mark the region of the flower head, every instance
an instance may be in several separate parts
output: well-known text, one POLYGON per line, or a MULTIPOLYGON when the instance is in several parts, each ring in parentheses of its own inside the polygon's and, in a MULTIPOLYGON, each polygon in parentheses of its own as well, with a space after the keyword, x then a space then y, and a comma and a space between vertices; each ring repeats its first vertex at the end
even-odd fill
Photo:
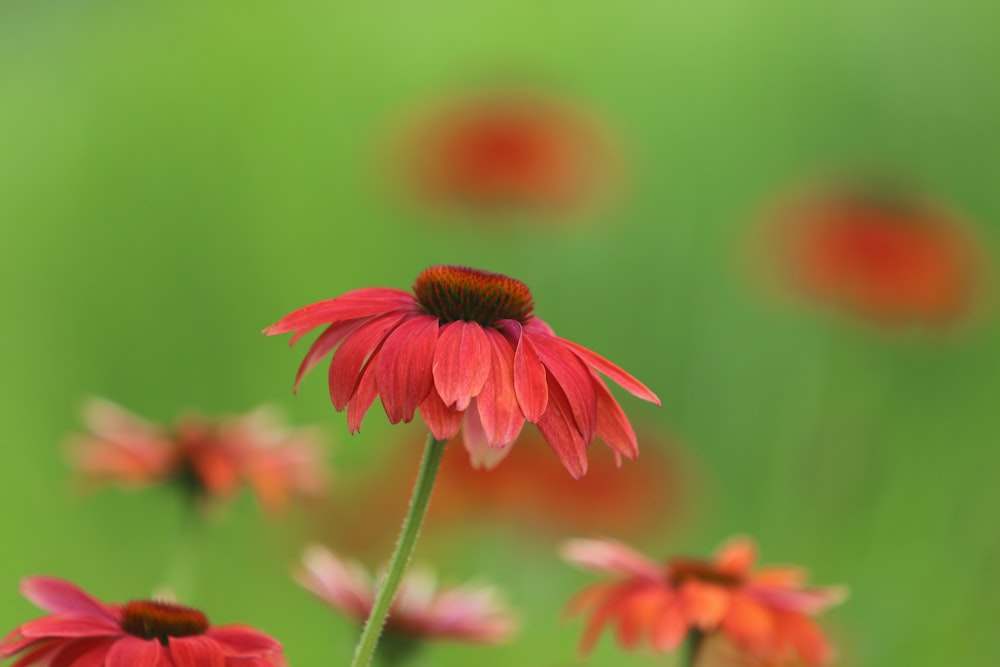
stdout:
POLYGON ((321 472, 321 452, 316 435, 308 430, 290 431, 278 426, 272 412, 262 408, 243 416, 214 420, 191 416, 183 417, 169 430, 148 423, 107 400, 93 399, 85 405, 85 420, 90 431, 87 435, 74 437, 70 442, 70 452, 76 469, 87 479, 97 482, 114 482, 129 486, 144 486, 171 480, 180 482, 203 498, 218 498, 233 495, 242 483, 250 485, 266 509, 283 508, 294 494, 312 498, 325 492, 325 482, 321 472))
POLYGON ((507 90, 463 96, 433 110, 418 122, 407 141, 404 159, 408 184, 422 199, 435 206, 463 211, 525 211, 537 213, 560 213, 578 210, 606 189, 613 176, 614 153, 598 124, 572 105, 555 97, 532 92, 507 90))
POLYGON ((565 545, 562 555, 576 565, 617 576, 616 582, 593 585, 580 593, 571 603, 571 612, 591 611, 581 648, 589 652, 606 623, 617 623, 619 644, 630 650, 645 638, 657 652, 676 649, 689 633, 720 634, 745 653, 780 665, 799 660, 811 666, 829 662, 833 652, 822 632, 809 617, 846 597, 840 588, 805 588, 805 573, 796 567, 767 567, 754 570, 756 547, 749 538, 736 538, 722 546, 713 559, 675 558, 661 566, 622 544, 609 540, 572 540, 565 545))
MULTIPOLYGON (((416 569, 405 577, 391 606, 385 631, 393 635, 424 640, 440 639, 491 644, 504 643, 516 630, 516 622, 511 612, 499 602, 495 589, 470 585, 457 588, 438 589, 434 577, 429 571, 416 569)), ((360 624, 368 618, 375 599, 375 584, 370 574, 358 563, 340 558, 323 547, 314 545, 307 548, 303 557, 303 567, 295 572, 296 580, 307 590, 332 608, 360 624)))
POLYGON ((840 187, 816 190, 793 198, 781 206, 769 222, 768 253, 783 282, 812 298, 879 324, 948 324, 969 314, 979 293, 982 269, 980 253, 966 230, 954 216, 917 199, 894 193, 840 187))
POLYGON ((595 352, 555 335, 550 327, 533 314, 534 302, 526 285, 506 276, 459 266, 432 266, 418 276, 411 293, 389 288, 363 288, 292 312, 264 331, 269 335, 293 332, 292 343, 322 324, 327 327, 313 343, 299 369, 295 383, 333 351, 329 372, 329 394, 336 410, 346 409, 350 432, 357 432, 368 409, 379 396, 391 423, 412 421, 417 409, 436 440, 450 440, 462 429, 465 444, 476 467, 493 467, 506 455, 526 421, 537 424, 544 438, 573 476, 581 477, 587 469, 586 447, 598 436, 620 456, 633 458, 639 453, 634 432, 625 414, 597 372, 603 373, 640 398, 659 404, 659 399, 639 381, 595 352))
POLYGON ((202 611, 171 603, 152 600, 136 600, 120 605, 100 602, 69 582, 49 577, 29 577, 21 581, 20 590, 25 597, 51 615, 21 625, 0 641, 0 659, 21 655, 16 665, 20 667, 35 665, 142 665, 148 667, 284 667, 281 645, 272 638, 246 626, 212 626, 202 611))

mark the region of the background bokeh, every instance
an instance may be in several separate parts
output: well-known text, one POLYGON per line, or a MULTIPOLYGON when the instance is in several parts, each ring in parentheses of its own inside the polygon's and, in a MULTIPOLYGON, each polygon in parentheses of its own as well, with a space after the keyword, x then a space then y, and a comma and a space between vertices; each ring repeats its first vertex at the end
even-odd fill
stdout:
MULTIPOLYGON (((925 3, 883 0, 721 2, 342 2, 8 0, 0 6, 0 335, 0 502, 4 535, 0 552, 0 632, 36 614, 15 590, 22 575, 45 573, 69 578, 108 601, 148 595, 166 570, 182 513, 170 491, 81 493, 72 485, 61 443, 81 427, 77 410, 84 396, 103 395, 161 423, 187 407, 218 415, 276 403, 295 424, 324 424, 339 495, 395 456, 412 466, 421 427, 389 427, 376 407, 359 436, 348 436, 344 416, 330 409, 322 371, 290 392, 300 353, 257 332, 293 308, 365 285, 406 287, 427 264, 456 263, 507 273, 531 285, 539 312, 558 332, 604 354, 639 376, 664 400, 660 410, 623 395, 625 411, 669 446, 685 490, 663 509, 664 522, 628 539, 652 555, 707 553, 731 534, 745 532, 759 540, 764 561, 803 563, 819 583, 846 583, 852 598, 823 617, 847 665, 984 664, 996 655, 998 522, 1000 336, 989 306, 957 331, 886 330, 813 308, 773 302, 748 277, 741 250, 762 201, 805 180, 852 167, 892 172, 957 210, 976 228, 985 257, 998 257, 1000 123, 1000 5, 984 0, 925 3), (627 174, 614 201, 554 224, 531 216, 438 218, 393 195, 383 178, 386 140, 413 106, 493 78, 522 77, 588 107, 618 137, 627 174)), ((194 600, 214 621, 252 623, 284 641, 292 665, 344 664, 358 633, 299 589, 287 575, 306 541, 338 535, 314 509, 263 519, 251 498, 243 496, 206 530, 194 600)), ((567 596, 593 578, 558 561, 554 540, 485 518, 460 527, 428 527, 417 555, 455 583, 471 576, 498 584, 525 619, 518 642, 494 649, 439 645, 422 654, 420 665, 573 665, 581 625, 559 616, 567 596)), ((587 664, 670 664, 672 658, 620 653, 607 636, 587 664)))

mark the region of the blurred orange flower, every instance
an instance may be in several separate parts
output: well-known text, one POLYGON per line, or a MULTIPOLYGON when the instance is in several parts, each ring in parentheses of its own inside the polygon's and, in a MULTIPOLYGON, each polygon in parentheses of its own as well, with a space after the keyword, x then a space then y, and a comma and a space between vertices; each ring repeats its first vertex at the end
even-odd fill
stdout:
POLYGON ((855 187, 826 187, 795 196, 777 208, 768 223, 765 253, 781 281, 803 294, 879 324, 943 324, 955 322, 972 311, 981 292, 984 265, 981 253, 969 231, 951 214, 917 199, 894 193, 868 191, 855 187))
POLYGON ((590 616, 580 648, 585 652, 591 650, 605 625, 616 621, 618 643, 625 649, 635 648, 645 637, 655 651, 675 650, 685 638, 721 634, 747 655, 776 664, 788 664, 800 660, 808 665, 826 664, 832 657, 832 649, 819 627, 809 617, 845 598, 843 588, 805 588, 805 573, 799 568, 783 566, 754 569, 757 548, 749 538, 741 537, 726 542, 713 559, 673 558, 663 566, 620 543, 610 540, 573 540, 564 545, 563 556, 581 567, 615 575, 619 580, 587 587, 570 602, 570 611, 576 613, 589 610, 590 616))
POLYGON ((76 470, 86 481, 99 484, 114 483, 129 487, 140 487, 171 481, 180 483, 202 499, 224 498, 235 494, 242 483, 250 486, 266 510, 284 509, 293 496, 313 498, 323 495, 327 486, 318 434, 311 430, 288 430, 279 426, 273 413, 268 408, 260 408, 246 415, 213 420, 195 416, 181 417, 170 430, 158 427, 134 415, 118 405, 103 399, 91 399, 84 406, 84 417, 89 433, 72 437, 69 442, 70 456, 76 470))
POLYGON ((492 90, 461 96, 439 105, 417 122, 405 144, 405 179, 418 196, 432 206, 462 211, 493 212, 563 213, 576 211, 592 203, 608 190, 614 176, 616 160, 611 145, 593 120, 573 105, 554 96, 525 90, 492 90))

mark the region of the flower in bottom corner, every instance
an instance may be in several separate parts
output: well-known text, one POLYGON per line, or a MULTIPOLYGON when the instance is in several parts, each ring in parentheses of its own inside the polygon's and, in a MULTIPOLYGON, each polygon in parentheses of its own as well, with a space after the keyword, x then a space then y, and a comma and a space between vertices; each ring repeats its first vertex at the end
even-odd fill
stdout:
POLYGON ((564 545, 563 556, 575 565, 617 576, 618 581, 596 584, 583 590, 570 603, 571 613, 590 612, 580 649, 585 652, 591 650, 605 625, 616 624, 618 643, 629 650, 645 639, 657 651, 675 650, 687 638, 723 637, 745 657, 766 664, 801 664, 816 666, 828 663, 833 657, 832 647, 811 616, 845 599, 843 588, 806 588, 804 570, 788 566, 754 568, 757 547, 749 538, 737 537, 724 544, 712 559, 674 558, 661 565, 613 540, 571 540, 564 545))
POLYGON ((78 667, 282 667, 286 664, 280 644, 272 638, 249 627, 237 625, 212 626, 203 612, 173 603, 151 600, 135 600, 119 605, 100 602, 70 582, 48 577, 30 577, 22 580, 20 589, 25 598, 51 614, 23 624, 0 641, 0 660, 19 655, 16 667, 67 665, 78 667))
MULTIPOLYGON (((392 603, 385 629, 387 637, 422 641, 439 639, 488 644, 498 644, 507 641, 516 630, 517 622, 512 612, 500 602, 494 588, 471 585, 452 588, 439 588, 433 575, 427 570, 415 569, 405 577, 392 603)), ((304 553, 303 566, 294 573, 297 581, 308 591, 332 608, 360 624, 367 619, 374 603, 376 591, 374 579, 358 562, 342 559, 322 546, 312 545, 304 553)))

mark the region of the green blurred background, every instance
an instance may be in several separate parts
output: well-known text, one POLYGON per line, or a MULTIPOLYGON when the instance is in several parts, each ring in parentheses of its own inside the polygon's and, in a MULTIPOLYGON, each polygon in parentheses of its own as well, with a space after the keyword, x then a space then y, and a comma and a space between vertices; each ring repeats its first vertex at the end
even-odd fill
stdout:
MULTIPOLYGON (((847 164, 898 172, 978 223, 986 256, 996 256, 1000 166, 1000 6, 988 0, 927 3, 881 0, 720 2, 344 2, 6 0, 0 4, 0 308, 0 400, 3 542, 0 552, 0 632, 36 614, 15 590, 21 576, 40 572, 68 578, 112 602, 146 595, 162 578, 181 518, 176 498, 167 491, 76 493, 61 448, 67 434, 81 430, 78 408, 85 395, 104 395, 157 422, 189 407, 214 415, 274 402, 297 424, 323 424, 339 480, 358 475, 406 429, 419 440, 419 424, 390 429, 376 406, 361 435, 348 437, 344 416, 330 408, 321 371, 293 398, 291 383, 301 352, 257 332, 295 307, 365 285, 406 287, 427 264, 459 263, 507 273, 531 285, 540 315, 564 335, 604 354, 642 378, 664 401, 660 410, 625 396, 628 414, 669 434, 698 475, 684 501, 685 524, 632 541, 653 555, 707 553, 726 537, 744 531, 761 543, 763 561, 802 563, 819 583, 846 583, 852 598, 823 617, 847 665, 977 665, 996 658, 1000 584, 993 575, 1000 546, 998 466, 1000 339, 990 311, 956 335, 887 334, 807 308, 798 310, 768 302, 744 275, 739 248, 758 204, 778 190, 847 164), (396 120, 417 102, 515 72, 589 105, 621 139, 630 177, 616 201, 578 222, 434 220, 391 197, 378 178, 377 157, 396 120)), ((317 522, 301 511, 266 520, 244 496, 207 532, 194 600, 215 621, 254 624, 284 641, 292 665, 345 664, 358 632, 299 590, 287 574, 317 522)), ((421 665, 573 665, 581 624, 559 617, 566 598, 593 577, 560 563, 551 544, 481 523, 458 535, 425 534, 417 559, 433 562, 450 582, 473 576, 500 584, 525 621, 517 642, 497 649, 436 645, 421 656, 421 665)), ((588 665, 671 664, 672 658, 620 653, 606 636, 588 665)))

